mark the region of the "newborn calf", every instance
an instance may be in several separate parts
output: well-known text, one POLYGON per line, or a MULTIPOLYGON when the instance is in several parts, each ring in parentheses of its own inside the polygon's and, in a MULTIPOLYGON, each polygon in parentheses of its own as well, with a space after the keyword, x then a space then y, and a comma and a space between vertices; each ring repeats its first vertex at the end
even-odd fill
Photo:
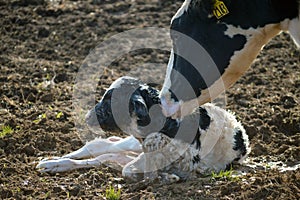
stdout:
POLYGON ((124 168, 122 171, 123 176, 136 180, 145 177, 151 179, 160 178, 164 181, 171 182, 188 179, 198 172, 203 173, 214 171, 224 170, 235 161, 241 162, 247 156, 250 151, 248 138, 243 127, 235 118, 233 114, 211 104, 205 104, 197 109, 190 115, 181 120, 175 120, 171 118, 165 118, 161 112, 159 96, 159 91, 147 85, 136 79, 129 77, 122 77, 115 81, 106 92, 100 102, 87 114, 86 121, 89 126, 99 126, 106 131, 122 131, 132 135, 125 138, 116 137, 112 137, 105 139, 96 139, 84 145, 81 149, 61 157, 47 159, 40 161, 37 167, 40 171, 53 173, 67 171, 79 168, 87 168, 100 166, 104 163, 115 163, 124 168))

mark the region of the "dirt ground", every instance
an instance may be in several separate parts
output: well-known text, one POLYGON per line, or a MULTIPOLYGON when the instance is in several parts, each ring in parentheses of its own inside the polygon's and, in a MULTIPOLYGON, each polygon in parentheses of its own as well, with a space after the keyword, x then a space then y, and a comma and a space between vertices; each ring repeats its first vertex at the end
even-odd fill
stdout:
MULTIPOLYGON (((87 169, 52 175, 39 173, 35 168, 37 161, 44 157, 59 156, 77 149, 83 145, 77 133, 73 118, 74 112, 72 108, 72 89, 77 72, 84 59, 95 46, 105 39, 117 33, 134 28, 153 26, 168 28, 170 19, 183 1, 163 0, 84 0, 80 1, 70 0, 0 0, 0 68, 0 124, 3 130, 4 125, 12 127, 14 132, 0 137, 0 199, 47 199, 51 198, 64 199, 68 198, 79 199, 104 199, 106 187, 121 187, 121 199, 300 199, 300 169, 296 167, 300 165, 300 54, 290 37, 286 34, 279 35, 265 47, 250 70, 226 93, 228 100, 226 107, 234 112, 245 127, 250 139, 252 150, 247 167, 238 166, 234 170, 239 173, 238 178, 216 179, 199 177, 195 180, 168 185, 134 183, 128 184, 122 179, 119 171, 104 166, 97 169, 87 169)), ((102 77, 98 97, 111 82, 131 70, 131 66, 135 66, 139 63, 156 62, 166 64, 168 57, 168 52, 148 50, 126 55, 114 63, 115 67, 114 73, 102 77)), ((158 74, 145 74, 153 77, 158 74)))

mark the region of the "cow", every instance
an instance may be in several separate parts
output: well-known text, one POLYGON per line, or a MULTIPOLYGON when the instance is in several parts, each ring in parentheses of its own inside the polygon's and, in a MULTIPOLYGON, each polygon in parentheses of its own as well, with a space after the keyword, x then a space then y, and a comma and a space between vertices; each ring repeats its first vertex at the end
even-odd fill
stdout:
POLYGON ((300 0, 185 0, 181 7, 171 21, 171 37, 173 45, 168 65, 164 84, 160 95, 163 113, 174 118, 182 118, 190 113, 196 108, 214 99, 221 93, 234 84, 248 69, 264 46, 275 36, 282 32, 288 32, 297 46, 299 48, 300 40, 300 0))

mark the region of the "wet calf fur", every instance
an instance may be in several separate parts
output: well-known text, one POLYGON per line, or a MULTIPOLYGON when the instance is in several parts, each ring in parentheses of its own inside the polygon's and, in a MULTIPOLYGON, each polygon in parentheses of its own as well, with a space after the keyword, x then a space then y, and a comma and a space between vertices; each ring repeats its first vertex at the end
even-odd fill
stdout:
POLYGON ((218 171, 226 168, 235 161, 241 162, 246 157, 250 150, 248 138, 242 125, 235 119, 234 115, 222 109, 211 104, 206 104, 194 111, 191 115, 187 116, 181 120, 175 120, 171 118, 165 118, 160 109, 150 109, 159 105, 159 91, 131 77, 122 77, 115 81, 112 85, 106 92, 100 102, 87 115, 86 121, 88 125, 100 127, 105 130, 116 131, 131 131, 135 134, 126 138, 113 137, 106 139, 96 139, 88 143, 80 149, 64 156, 62 158, 48 159, 41 161, 37 167, 42 171, 49 172, 57 172, 66 171, 78 168, 97 167, 102 164, 108 162, 117 163, 123 167, 123 175, 132 179, 137 180, 145 175, 147 178, 154 179, 159 177, 164 181, 170 182, 182 179, 188 179, 198 172, 205 173, 213 170, 218 171), (117 122, 112 110, 113 101, 117 100, 119 104, 121 100, 127 103, 123 105, 123 111, 127 108, 129 118, 117 122), (127 102, 122 95, 125 90, 126 94, 131 91, 127 102))

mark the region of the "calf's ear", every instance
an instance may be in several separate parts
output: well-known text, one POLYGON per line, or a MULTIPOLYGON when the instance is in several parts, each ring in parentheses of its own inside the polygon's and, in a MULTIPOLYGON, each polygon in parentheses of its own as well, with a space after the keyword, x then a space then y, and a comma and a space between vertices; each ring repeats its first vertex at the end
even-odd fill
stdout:
POLYGON ((299 17, 292 19, 289 23, 288 30, 290 34, 298 48, 300 48, 300 15, 299 17))

